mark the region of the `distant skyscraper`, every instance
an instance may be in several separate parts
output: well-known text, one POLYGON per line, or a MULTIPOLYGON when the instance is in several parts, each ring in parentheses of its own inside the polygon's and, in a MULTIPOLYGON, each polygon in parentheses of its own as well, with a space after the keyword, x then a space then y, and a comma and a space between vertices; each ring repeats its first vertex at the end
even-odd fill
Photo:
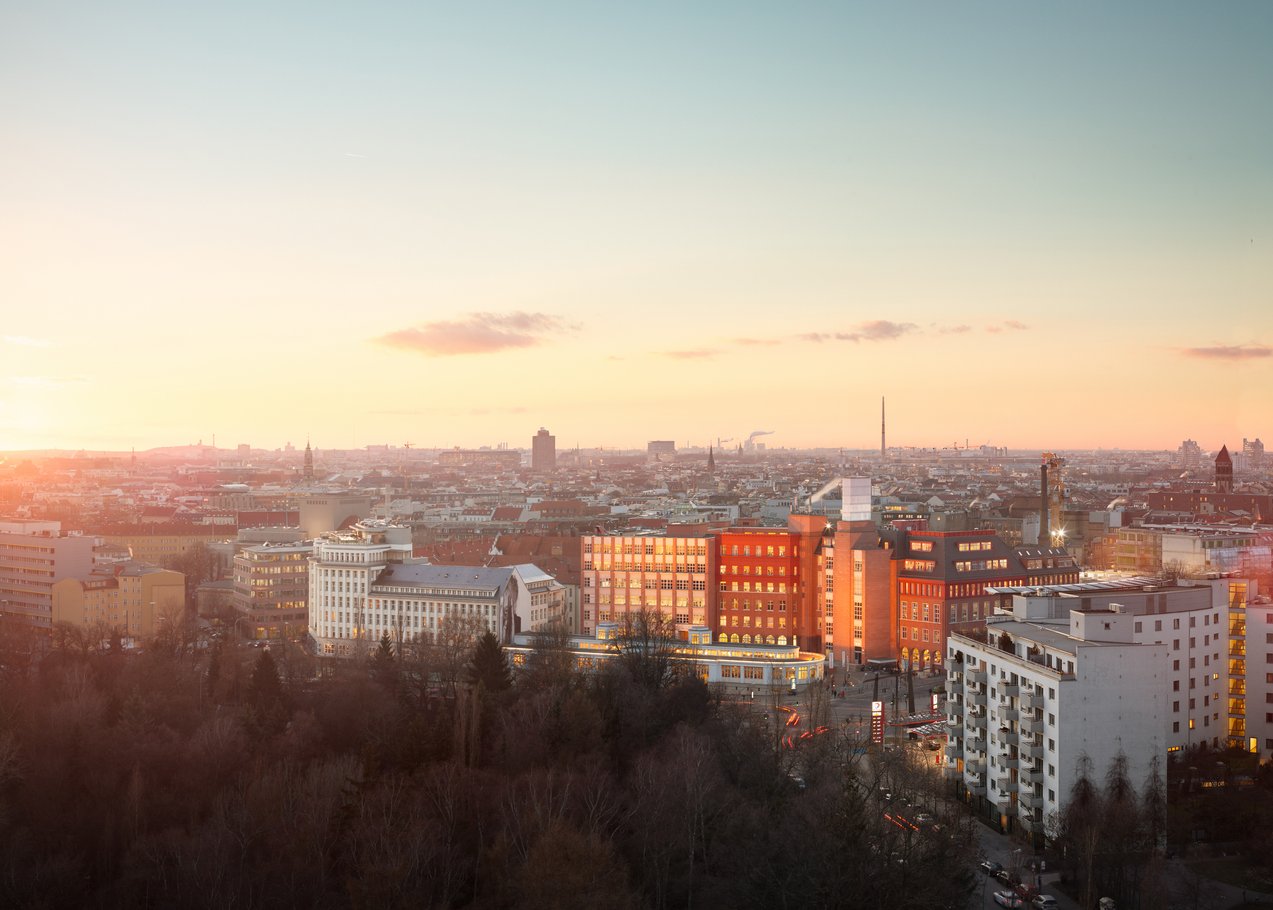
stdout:
POLYGON ((551 472, 555 470, 556 457, 555 442, 555 436, 551 435, 545 428, 541 428, 532 440, 531 469, 536 472, 551 472))
POLYGON ((1265 449, 1261 439, 1248 440, 1243 438, 1242 454, 1246 456, 1248 460, 1248 466, 1251 470, 1258 471, 1262 470, 1264 465, 1265 449))
POLYGON ((303 476, 306 481, 312 481, 314 478, 314 472, 313 455, 308 439, 304 455, 304 463, 303 476))
POLYGON ((1181 467, 1187 470, 1192 470, 1202 466, 1204 454, 1198 443, 1191 439, 1185 439, 1178 449, 1181 467))

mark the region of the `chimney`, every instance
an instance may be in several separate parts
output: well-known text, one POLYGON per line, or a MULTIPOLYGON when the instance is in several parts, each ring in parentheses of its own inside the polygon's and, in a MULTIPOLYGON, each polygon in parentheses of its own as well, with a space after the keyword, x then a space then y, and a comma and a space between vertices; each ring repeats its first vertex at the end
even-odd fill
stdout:
POLYGON ((1046 458, 1041 465, 1040 478, 1040 522, 1038 542, 1039 547, 1051 545, 1051 532, 1049 516, 1048 464, 1046 458))

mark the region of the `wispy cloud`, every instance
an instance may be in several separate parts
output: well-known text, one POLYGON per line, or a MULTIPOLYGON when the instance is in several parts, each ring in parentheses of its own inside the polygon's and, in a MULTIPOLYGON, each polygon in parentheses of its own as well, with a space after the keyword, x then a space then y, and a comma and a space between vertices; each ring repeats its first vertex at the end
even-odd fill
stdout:
POLYGON ((987 332, 994 334, 1000 333, 1006 331, 1025 331, 1029 329, 1028 325, 1017 320, 1005 320, 1000 323, 985 326, 987 332))
POLYGON ((907 334, 918 331, 918 326, 912 323, 901 323, 884 320, 874 320, 858 324, 852 331, 824 333, 819 332, 803 333, 795 336, 801 340, 814 342, 835 341, 850 341, 854 342, 894 340, 907 334))
POLYGON ((943 326, 938 329, 939 334, 965 334, 972 331, 972 327, 965 324, 959 324, 961 325, 947 326, 943 326))
POLYGON ((368 412, 376 415, 391 416, 433 416, 437 415, 456 416, 481 415, 485 416, 496 415, 514 415, 526 413, 528 409, 522 406, 498 407, 479 407, 455 406, 453 407, 432 407, 408 409, 379 409, 368 412))
POLYGON ((431 356, 447 356, 491 353, 506 349, 532 347, 543 343, 552 336, 575 331, 577 327, 556 316, 518 311, 506 314, 474 313, 460 320, 431 322, 385 334, 374 339, 378 343, 431 356))
POLYGON ((50 341, 27 336, 13 335, 0 336, 0 340, 10 345, 41 348, 50 346, 50 341))
POLYGON ((1202 359, 1236 361, 1267 358, 1273 355, 1273 347, 1255 344, 1245 345, 1223 345, 1183 348, 1179 351, 1185 356, 1202 359))
POLYGON ((84 383, 88 381, 87 377, 79 376, 62 377, 50 376, 37 376, 25 375, 10 377, 9 381, 14 384, 31 387, 41 387, 48 388, 59 387, 71 384, 84 383))
POLYGON ((716 356, 718 351, 711 349, 693 349, 689 350, 679 350, 662 352, 662 356, 668 357, 674 359, 708 359, 716 356))

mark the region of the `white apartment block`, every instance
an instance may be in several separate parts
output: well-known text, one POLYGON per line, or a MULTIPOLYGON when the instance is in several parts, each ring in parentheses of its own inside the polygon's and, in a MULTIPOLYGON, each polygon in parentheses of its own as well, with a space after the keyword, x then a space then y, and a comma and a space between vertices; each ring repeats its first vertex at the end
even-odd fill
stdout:
POLYGON ((710 537, 673 537, 630 535, 612 536, 582 536, 581 607, 580 631, 585 638, 592 636, 599 622, 621 622, 625 616, 645 611, 659 613, 673 621, 682 637, 687 636, 690 626, 708 626, 708 587, 716 583, 716 549, 710 537))
POLYGON ((564 586, 531 564, 497 568, 433 565, 411 555, 410 529, 367 519, 347 531, 329 533, 316 540, 310 563, 310 635, 319 654, 348 658, 375 646, 386 632, 395 644, 431 640, 448 616, 469 618, 506 641, 516 632, 536 630, 566 620, 564 586))
POLYGON ((1087 612, 1109 611, 1115 606, 1132 615, 1132 642, 1139 644, 1161 644, 1167 648, 1165 672, 1166 707, 1164 741, 1168 753, 1199 745, 1224 746, 1228 731, 1226 698, 1228 693, 1228 582, 1224 580, 1206 581, 1182 581, 1177 585, 1148 584, 1149 579, 1130 580, 1041 587, 1003 587, 992 589, 1003 601, 1010 597, 1014 616, 1032 621, 1065 623, 1072 610, 1087 612))
POLYGON ((1063 620, 1033 616, 1024 597, 1011 615, 998 614, 987 619, 987 641, 954 632, 947 641, 949 739, 946 752, 947 775, 959 777, 972 803, 1005 830, 1022 829, 1042 837, 1048 818, 1064 806, 1085 759, 1090 761, 1093 781, 1102 780, 1112 760, 1121 752, 1127 757, 1129 778, 1139 790, 1148 774, 1153 757, 1165 755, 1164 727, 1167 705, 1169 645, 1136 642, 1135 617, 1116 605, 1087 613, 1074 608, 1063 620))

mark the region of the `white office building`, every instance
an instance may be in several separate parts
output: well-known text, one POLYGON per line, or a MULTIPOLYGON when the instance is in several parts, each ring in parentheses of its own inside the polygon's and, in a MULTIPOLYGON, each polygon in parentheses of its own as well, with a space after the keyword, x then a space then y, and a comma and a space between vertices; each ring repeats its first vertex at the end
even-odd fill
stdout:
POLYGON ((329 533, 317 539, 310 560, 310 600, 309 633, 320 656, 354 657, 376 646, 386 632, 395 645, 434 638, 447 616, 469 618, 507 642, 514 633, 534 631, 555 622, 566 622, 565 587, 531 564, 500 568, 431 565, 425 559, 412 557, 410 529, 377 520, 364 520, 348 530, 329 533))

